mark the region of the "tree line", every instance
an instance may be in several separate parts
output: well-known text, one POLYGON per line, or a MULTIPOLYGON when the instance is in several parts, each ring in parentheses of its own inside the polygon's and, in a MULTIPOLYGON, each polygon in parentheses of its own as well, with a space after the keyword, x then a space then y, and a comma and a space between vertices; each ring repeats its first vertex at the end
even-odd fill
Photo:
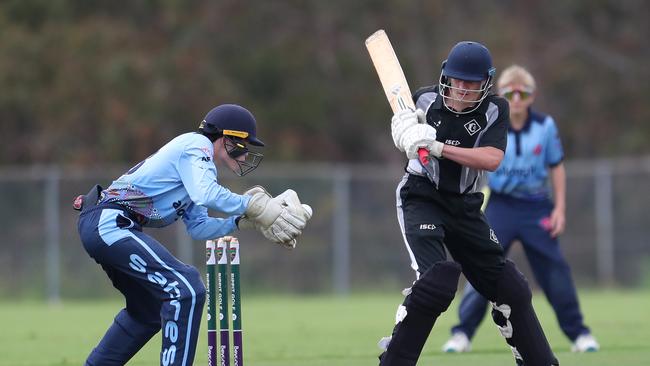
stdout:
POLYGON ((307 0, 259 1, 198 1, 8 0, 0 3, 0 122, 2 135, 0 165, 55 163, 88 166, 95 164, 139 161, 178 133, 194 130, 207 111, 219 103, 240 103, 255 113, 268 159, 290 161, 378 162, 401 159, 389 136, 390 112, 364 46, 364 39, 378 28, 385 28, 392 39, 412 89, 437 82, 441 62, 455 42, 468 39, 481 41, 491 49, 497 71, 514 62, 528 67, 537 78, 540 93, 535 106, 556 118, 569 159, 650 153, 646 139, 650 136, 649 80, 647 39, 649 3, 641 0, 565 0, 560 2, 482 1, 315 1, 307 0))

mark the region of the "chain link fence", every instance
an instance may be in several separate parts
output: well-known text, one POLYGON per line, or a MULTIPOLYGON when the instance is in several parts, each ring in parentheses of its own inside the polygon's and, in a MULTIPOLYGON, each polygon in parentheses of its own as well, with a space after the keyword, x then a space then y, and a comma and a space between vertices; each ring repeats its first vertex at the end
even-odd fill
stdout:
MULTIPOLYGON (((402 175, 402 167, 384 165, 265 164, 245 178, 230 176, 220 177, 220 183, 239 193, 254 184, 264 185, 273 195, 293 187, 314 209, 314 216, 295 250, 289 251, 265 241, 259 232, 236 232, 242 244, 242 284, 248 292, 334 293, 344 295, 352 291, 396 290, 410 283, 414 278, 398 227, 395 209, 395 188, 402 175)), ((106 186, 128 167, 101 167, 83 170, 53 166, 0 168, 0 199, 4 238, 0 251, 0 296, 7 298, 45 298, 49 299, 99 297, 115 293, 103 271, 85 252, 79 240, 76 227, 77 213, 71 207, 74 196, 86 193, 95 182, 106 186)), ((583 286, 607 285, 632 286, 646 285, 650 277, 650 195, 647 190, 650 173, 650 157, 643 158, 567 162, 568 183, 567 202, 567 229, 561 240, 562 247, 571 265, 576 283, 583 286)), ((190 240, 181 221, 166 228, 146 231, 168 247, 180 259, 204 271, 205 243, 190 240)), ((521 247, 515 244, 510 256, 530 275, 521 247)))

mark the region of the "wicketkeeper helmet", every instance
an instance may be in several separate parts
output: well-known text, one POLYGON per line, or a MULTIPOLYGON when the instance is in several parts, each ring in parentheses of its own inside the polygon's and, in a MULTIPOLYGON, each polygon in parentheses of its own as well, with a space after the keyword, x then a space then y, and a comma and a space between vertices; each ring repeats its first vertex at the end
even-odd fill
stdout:
POLYGON ((247 144, 260 147, 264 146, 263 142, 256 137, 256 122, 252 113, 245 108, 234 104, 224 104, 216 107, 209 111, 199 126, 199 131, 210 138, 213 141, 220 137, 224 137, 224 146, 229 156, 236 161, 239 167, 239 171, 234 172, 241 177, 258 167, 264 156, 260 153, 250 151, 247 144), (245 154, 245 160, 238 159, 245 154))
POLYGON ((234 136, 245 140, 252 145, 259 146, 264 146, 264 143, 256 137, 256 121, 252 113, 245 108, 235 104, 223 104, 214 108, 207 113, 199 128, 203 132, 207 134, 214 134, 228 136, 234 136))

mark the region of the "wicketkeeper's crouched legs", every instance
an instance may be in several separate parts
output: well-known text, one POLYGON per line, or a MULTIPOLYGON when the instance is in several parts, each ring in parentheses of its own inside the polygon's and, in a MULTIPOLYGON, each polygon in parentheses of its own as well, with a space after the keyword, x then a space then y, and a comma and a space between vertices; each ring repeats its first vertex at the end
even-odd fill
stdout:
POLYGON ((134 356, 136 352, 142 348, 147 341, 160 330, 160 322, 147 323, 137 320, 128 314, 127 309, 122 309, 115 318, 113 323, 101 341, 93 350, 86 361, 85 366, 116 366, 123 365, 134 356))
POLYGON ((513 262, 507 260, 504 266, 503 271, 497 283, 496 292, 496 299, 493 303, 492 316, 500 331, 512 349, 517 365, 534 366, 543 366, 560 365, 553 354, 545 335, 532 306, 532 292, 525 278, 518 270, 513 262))
MULTIPOLYGON (((115 318, 114 322, 98 345, 91 353, 86 362, 86 366, 123 365, 149 341, 152 336, 162 329, 162 338, 161 365, 192 364, 194 358, 203 307, 205 300, 205 289, 199 272, 193 267, 180 263, 165 251, 161 249, 161 245, 150 242, 149 245, 157 249, 157 256, 164 265, 145 259, 143 251, 130 256, 140 258, 130 264, 147 262, 136 270, 127 264, 128 270, 102 265, 115 286, 125 295, 127 306, 115 318)), ((121 246, 128 249, 128 241, 122 241, 121 246)), ((132 252, 135 246, 126 252, 132 252)))
MULTIPOLYGON (((165 282, 166 288, 171 296, 178 297, 174 299, 161 299, 157 306, 151 306, 151 299, 142 299, 140 304, 127 298, 127 308, 119 312, 113 323, 97 346, 93 349, 86 362, 86 366, 110 366, 125 365, 162 327, 162 338, 161 365, 184 364, 189 365, 193 363, 200 325, 202 311, 205 300, 205 288, 202 283, 198 272, 194 267, 187 266, 181 271, 189 286, 182 286, 177 281, 165 282), (141 312, 149 307, 149 313, 141 312), (139 318, 135 318, 133 314, 138 314, 139 318)), ((151 279, 158 283, 164 278, 157 272, 151 279)))
MULTIPOLYGON (((187 266, 183 268, 177 267, 181 284, 175 281, 164 284, 165 290, 169 292, 169 299, 163 299, 160 315, 162 322, 162 347, 160 364, 164 366, 171 365, 192 365, 194 359, 198 338, 202 312, 206 296, 206 291, 200 277, 200 273, 194 267, 187 266)), ((162 281, 162 276, 158 279, 162 281)))
POLYGON ((454 297, 457 289, 461 268, 456 262, 437 262, 430 268, 416 281, 398 313, 397 323, 393 331, 392 338, 385 353, 380 358, 380 366, 408 366, 416 364, 426 340, 438 316, 447 309, 454 297))

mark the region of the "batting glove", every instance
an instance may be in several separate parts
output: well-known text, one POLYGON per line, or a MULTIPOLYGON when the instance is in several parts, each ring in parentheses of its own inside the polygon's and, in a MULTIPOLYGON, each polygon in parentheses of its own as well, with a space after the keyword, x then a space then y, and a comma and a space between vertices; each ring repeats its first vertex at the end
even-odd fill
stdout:
POLYGON ((414 111, 408 109, 396 112, 391 119, 391 133, 395 145, 400 151, 404 152, 405 148, 402 141, 405 131, 419 123, 426 123, 424 110, 418 109, 414 111))
POLYGON ((432 156, 439 158, 442 156, 442 151, 444 144, 436 140, 436 129, 432 126, 428 124, 418 124, 411 127, 404 132, 402 140, 406 154, 409 159, 418 159, 418 151, 421 147, 427 149, 432 156))

